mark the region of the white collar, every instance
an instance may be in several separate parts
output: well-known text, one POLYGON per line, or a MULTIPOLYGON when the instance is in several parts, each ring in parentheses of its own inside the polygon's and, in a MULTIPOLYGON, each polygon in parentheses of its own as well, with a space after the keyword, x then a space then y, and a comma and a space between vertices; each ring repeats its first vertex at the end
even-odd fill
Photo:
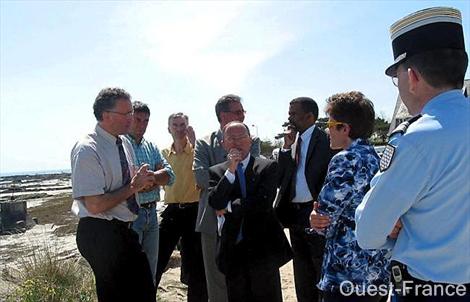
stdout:
POLYGON ((245 159, 241 161, 242 165, 243 165, 242 168, 244 172, 246 168, 247 167, 250 160, 250 155, 251 155, 249 152, 245 159))
POLYGON ((300 136, 303 142, 307 142, 308 140, 311 136, 315 128, 315 124, 313 124, 313 125, 306 129, 300 136))

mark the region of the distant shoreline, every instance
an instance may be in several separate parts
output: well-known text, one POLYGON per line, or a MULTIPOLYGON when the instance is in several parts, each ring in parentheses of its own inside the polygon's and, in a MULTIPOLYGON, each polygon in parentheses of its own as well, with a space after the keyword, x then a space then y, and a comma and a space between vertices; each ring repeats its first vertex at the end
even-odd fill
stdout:
POLYGON ((54 170, 46 170, 32 171, 12 172, 0 172, 0 177, 5 177, 20 176, 24 176, 28 175, 32 176, 37 175, 59 174, 70 174, 72 170, 68 169, 58 169, 54 170))

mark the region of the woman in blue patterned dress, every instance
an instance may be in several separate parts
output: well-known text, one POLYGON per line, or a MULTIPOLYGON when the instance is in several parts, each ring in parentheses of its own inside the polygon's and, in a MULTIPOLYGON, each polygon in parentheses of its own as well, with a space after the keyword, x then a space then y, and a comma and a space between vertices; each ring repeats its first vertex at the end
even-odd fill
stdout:
POLYGON ((310 218, 312 229, 326 236, 326 243, 321 276, 318 286, 323 292, 323 302, 356 301, 380 301, 383 295, 387 295, 389 280, 389 252, 385 250, 364 250, 359 247, 356 240, 354 215, 357 207, 368 190, 370 181, 379 168, 379 158, 374 149, 367 141, 373 131, 375 116, 372 102, 359 91, 332 95, 327 101, 326 113, 329 117, 328 125, 330 136, 330 144, 332 149, 342 149, 331 160, 325 182, 319 195, 310 218))

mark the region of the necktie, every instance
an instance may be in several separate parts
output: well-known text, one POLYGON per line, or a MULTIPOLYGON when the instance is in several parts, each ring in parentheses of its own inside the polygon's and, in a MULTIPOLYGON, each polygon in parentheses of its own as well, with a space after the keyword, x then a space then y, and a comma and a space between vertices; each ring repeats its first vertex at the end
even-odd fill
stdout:
MULTIPOLYGON (((116 141, 116 144, 118 148, 122 173, 122 184, 125 185, 129 184, 131 180, 130 173, 127 160, 122 143, 122 140, 118 137, 116 141)), ((127 206, 132 213, 137 214, 138 214, 139 206, 135 198, 135 194, 132 194, 127 200, 127 206)))
MULTIPOLYGON (((294 160, 295 160, 296 168, 296 172, 299 167, 300 162, 301 158, 301 148, 302 140, 300 135, 299 133, 296 144, 294 160)), ((294 173, 291 179, 290 188, 290 200, 292 200, 296 195, 296 173, 294 173)))
MULTIPOLYGON (((239 163, 237 167, 236 173, 237 173, 240 186, 240 190, 241 192, 242 198, 246 198, 247 193, 246 190, 246 181, 245 176, 243 170, 243 164, 241 163, 239 163)), ((242 232, 243 218, 242 219, 239 232, 237 236, 236 243, 239 243, 243 238, 242 232)))
POLYGON ((295 158, 296 166, 298 167, 300 162, 301 156, 301 148, 302 140, 300 135, 299 135, 297 140, 295 154, 295 158))
POLYGON ((245 176, 243 170, 243 164, 241 163, 239 163, 237 167, 237 173, 239 181, 241 193, 243 198, 246 198, 246 181, 245 176))

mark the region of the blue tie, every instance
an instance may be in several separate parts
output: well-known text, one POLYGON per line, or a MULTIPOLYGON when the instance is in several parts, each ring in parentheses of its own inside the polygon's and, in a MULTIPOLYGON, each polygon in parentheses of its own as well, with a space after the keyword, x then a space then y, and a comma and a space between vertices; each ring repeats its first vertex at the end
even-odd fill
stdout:
POLYGON ((245 176, 243 170, 243 164, 241 163, 239 163, 237 167, 237 173, 239 181, 241 193, 243 198, 246 198, 246 181, 245 176))
MULTIPOLYGON (((243 199, 246 198, 247 193, 246 190, 246 181, 245 176, 243 170, 243 164, 241 163, 239 163, 237 167, 237 169, 236 173, 237 173, 240 186, 241 194, 243 199)), ((242 217, 241 227, 240 225, 240 230, 237 236, 236 243, 238 243, 243 239, 242 230, 243 219, 242 217)))
MULTIPOLYGON (((118 147, 119 154, 121 167, 122 171, 122 184, 125 185, 129 184, 131 180, 130 173, 127 160, 122 143, 122 140, 118 137, 116 141, 116 144, 118 147)), ((137 214, 139 210, 139 206, 135 198, 135 194, 132 194, 127 200, 127 206, 132 213, 137 214)))

